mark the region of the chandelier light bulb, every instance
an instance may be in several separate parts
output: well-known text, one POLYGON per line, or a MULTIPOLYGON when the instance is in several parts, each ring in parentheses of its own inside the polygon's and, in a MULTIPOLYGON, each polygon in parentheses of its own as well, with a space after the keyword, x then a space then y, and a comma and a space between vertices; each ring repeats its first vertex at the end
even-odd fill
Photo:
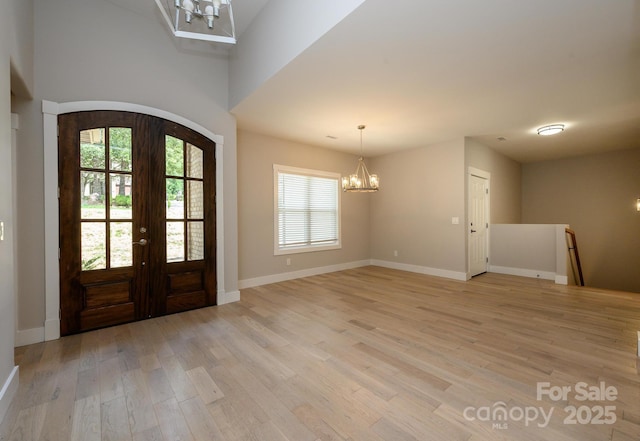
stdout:
POLYGON ((193 12, 195 8, 194 3, 192 0, 183 0, 182 2, 182 6, 186 11, 193 12))
POLYGON ((213 3, 213 15, 217 18, 219 18, 220 14, 220 10, 221 2, 220 0, 214 0, 213 3))
POLYGON ((183 0, 182 5, 183 8, 185 12, 185 20, 187 23, 191 23, 192 19, 192 15, 194 10, 194 4, 192 0, 183 0))
POLYGON ((207 5, 204 12, 204 15, 206 19, 208 28, 213 30, 214 22, 214 7, 211 5, 207 5))

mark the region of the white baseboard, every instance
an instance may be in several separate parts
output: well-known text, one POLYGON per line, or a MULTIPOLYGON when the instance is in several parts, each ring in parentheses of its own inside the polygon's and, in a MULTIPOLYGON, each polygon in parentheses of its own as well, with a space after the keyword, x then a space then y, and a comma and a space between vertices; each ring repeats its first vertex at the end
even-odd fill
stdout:
POLYGON ((533 278, 536 278, 555 281, 557 276, 552 272, 518 268, 490 265, 489 268, 489 272, 511 275, 533 278))
POLYGON ((17 330, 15 334, 15 347, 19 347, 41 342, 45 341, 45 327, 38 327, 40 328, 35 328, 23 330, 17 330))
POLYGON ((2 422, 11 403, 18 389, 19 383, 19 367, 15 365, 0 391, 0 423, 2 422))
POLYGON ((248 279, 238 281, 239 289, 244 289, 274 283, 322 274, 356 268, 371 265, 371 260, 363 260, 361 261, 357 261, 321 267, 312 268, 308 269, 291 272, 276 274, 248 279))
POLYGON ((469 280, 466 273, 427 267, 373 259, 367 260, 357 261, 322 267, 313 268, 297 271, 241 280, 239 282, 239 288, 244 289, 274 283, 322 274, 350 269, 372 265, 412 272, 463 281, 469 280))
POLYGON ((44 335, 45 341, 55 340, 60 338, 60 318, 54 319, 47 319, 45 322, 44 331, 44 335))
POLYGON ((441 269, 422 266, 402 263, 373 259, 370 264, 388 268, 401 270, 411 272, 428 275, 463 281, 467 281, 468 279, 466 272, 461 272, 441 269))
POLYGON ((555 283, 557 284, 564 285, 568 285, 568 276, 564 276, 556 275, 555 278, 555 283))
POLYGON ((239 289, 238 290, 228 292, 224 291, 218 291, 217 296, 217 305, 221 305, 240 301, 240 293, 239 289))

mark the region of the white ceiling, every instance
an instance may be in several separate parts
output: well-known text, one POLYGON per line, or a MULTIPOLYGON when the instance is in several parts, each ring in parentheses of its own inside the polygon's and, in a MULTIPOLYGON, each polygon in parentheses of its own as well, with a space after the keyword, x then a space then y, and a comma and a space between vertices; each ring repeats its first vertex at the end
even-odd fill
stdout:
MULTIPOLYGON (((531 1, 495 0, 369 0, 233 109, 239 128, 300 142, 353 152, 359 152, 359 123, 368 125, 364 133, 365 156, 374 156, 467 136, 473 137, 519 161, 530 162, 610 150, 640 147, 640 0, 541 0, 531 1), (535 128, 548 123, 565 123, 566 131, 550 138, 536 135, 535 128)), ((237 22, 250 21, 268 0, 252 2, 239 0, 233 3, 237 22)))

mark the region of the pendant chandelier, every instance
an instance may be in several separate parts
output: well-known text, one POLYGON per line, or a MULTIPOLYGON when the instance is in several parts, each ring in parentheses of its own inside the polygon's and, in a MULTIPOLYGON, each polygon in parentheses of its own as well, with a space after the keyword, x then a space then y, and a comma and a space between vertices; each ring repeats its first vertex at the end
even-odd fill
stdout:
POLYGON ((231 4, 231 0, 155 0, 174 36, 178 37, 234 44, 236 43, 235 28, 231 4))
POLYGON ((379 188, 379 177, 375 174, 370 174, 364 161, 363 152, 362 132, 366 126, 364 125, 360 125, 357 127, 360 132, 360 155, 355 172, 347 177, 342 177, 342 188, 344 192, 376 192, 379 188))

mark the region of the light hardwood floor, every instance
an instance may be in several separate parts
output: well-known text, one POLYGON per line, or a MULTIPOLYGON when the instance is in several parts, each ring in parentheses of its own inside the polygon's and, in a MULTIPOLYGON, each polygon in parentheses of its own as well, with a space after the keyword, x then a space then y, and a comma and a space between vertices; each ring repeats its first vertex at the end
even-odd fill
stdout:
POLYGON ((20 389, 0 428, 0 440, 57 441, 140 440, 279 440, 302 441, 327 440, 397 441, 408 440, 521 440, 640 441, 640 378, 636 341, 640 323, 640 295, 557 285, 539 280, 487 274, 466 283, 375 267, 367 267, 243 290, 240 302, 110 328, 16 349, 16 361, 20 366, 20 389), (581 384, 616 388, 615 400, 579 401, 581 384), (553 401, 546 395, 537 400, 537 382, 572 388, 565 399, 553 401), (566 406, 577 406, 576 424, 565 424, 566 406), (520 418, 524 411, 532 418, 541 410, 552 415, 548 426, 541 415, 527 423, 520 418), (508 420, 493 419, 483 411, 506 410, 508 420), (603 420, 616 418, 614 424, 589 424, 602 412, 603 420))

